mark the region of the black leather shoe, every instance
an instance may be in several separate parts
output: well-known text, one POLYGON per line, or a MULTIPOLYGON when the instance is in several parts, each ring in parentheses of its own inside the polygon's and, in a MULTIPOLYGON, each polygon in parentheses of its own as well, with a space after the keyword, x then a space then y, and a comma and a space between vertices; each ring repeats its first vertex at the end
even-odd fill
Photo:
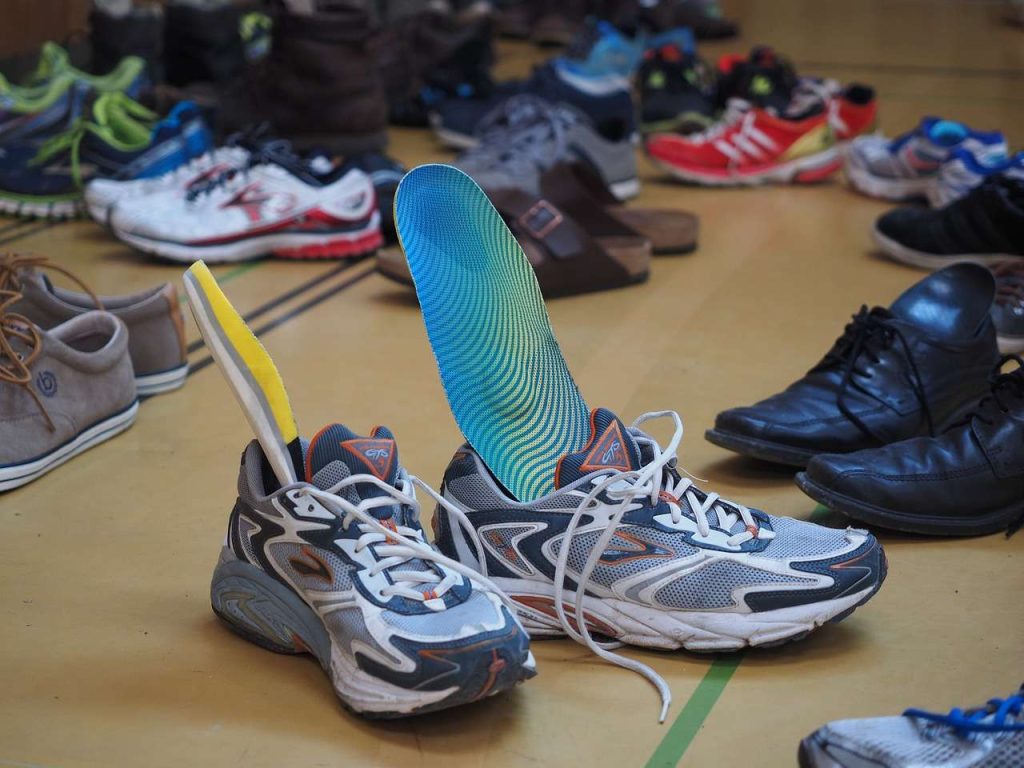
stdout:
POLYGON ((804 473, 797 474, 797 484, 817 502, 865 523, 908 532, 942 535, 980 535, 1019 527, 1024 514, 1024 360, 1014 357, 1018 367, 1010 373, 995 375, 989 395, 960 423, 938 437, 914 439, 848 455, 829 455, 814 457, 804 473))
POLYGON ((803 467, 813 456, 824 453, 848 453, 920 436, 936 435, 957 419, 988 390, 988 374, 999 359, 995 331, 989 315, 994 296, 994 281, 987 269, 971 264, 957 264, 930 275, 899 296, 890 309, 863 307, 821 362, 785 391, 749 407, 723 411, 705 437, 716 445, 759 459, 803 467))

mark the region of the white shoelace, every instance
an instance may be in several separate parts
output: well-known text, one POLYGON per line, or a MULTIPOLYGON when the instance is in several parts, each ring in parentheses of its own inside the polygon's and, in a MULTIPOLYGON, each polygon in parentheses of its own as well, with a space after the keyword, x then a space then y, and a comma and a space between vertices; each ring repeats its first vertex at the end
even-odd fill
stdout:
POLYGON ((752 115, 752 105, 743 99, 735 98, 729 98, 725 112, 717 121, 703 131, 690 135, 686 140, 696 143, 704 143, 714 140, 723 134, 726 130, 749 114, 752 115))
POLYGON ((342 527, 346 530, 353 524, 357 524, 361 534, 356 544, 356 552, 376 544, 377 563, 368 571, 371 576, 389 569, 393 583, 381 591, 386 596, 396 595, 420 602, 437 611, 445 610, 443 595, 459 583, 455 573, 495 593, 515 617, 517 612, 515 604, 487 577, 439 552, 424 539, 422 530, 397 525, 389 527, 371 513, 372 509, 397 505, 410 507, 418 519, 421 506, 415 496, 415 486, 422 488, 434 499, 440 498, 425 482, 403 471, 400 476, 401 490, 369 474, 352 475, 327 489, 304 486, 297 493, 298 497, 312 496, 326 509, 342 519, 342 527), (355 504, 337 494, 347 488, 364 483, 373 484, 387 495, 364 498, 355 504), (432 570, 396 570, 400 565, 417 559, 440 566, 443 576, 432 570))
MULTIPOLYGON (((666 469, 674 460, 684 432, 682 420, 676 412, 667 410, 643 414, 631 424, 633 430, 649 420, 670 417, 675 425, 673 436, 663 451, 652 437, 644 440, 654 453, 653 459, 641 469, 627 472, 615 472, 596 482, 571 517, 559 548, 554 577, 554 604, 563 632, 585 646, 602 659, 641 675, 657 689, 662 701, 659 722, 664 722, 671 703, 671 692, 665 680, 649 666, 612 651, 624 644, 618 642, 600 643, 593 638, 586 621, 584 605, 586 592, 591 583, 591 576, 612 539, 616 534, 626 512, 639 508, 633 501, 647 496, 654 505, 665 490, 675 499, 686 498, 701 536, 709 536, 711 525, 707 514, 713 510, 718 516, 719 527, 729 531, 738 520, 742 520, 745 530, 730 537, 726 543, 734 547, 754 538, 771 539, 775 532, 760 529, 747 507, 723 500, 715 493, 708 493, 702 504, 697 497, 691 477, 676 481, 666 469), (608 518, 603 531, 591 550, 578 577, 574 608, 574 624, 566 614, 563 603, 571 542, 582 518, 593 514, 602 504, 596 503, 603 492, 618 502, 608 518), (727 503, 735 512, 722 505, 727 503)), ((465 513, 457 507, 428 489, 431 494, 458 522, 473 543, 482 571, 486 576, 486 562, 482 542, 465 513)), ((681 504, 670 501, 669 506, 673 523, 681 522, 684 513, 681 504)))

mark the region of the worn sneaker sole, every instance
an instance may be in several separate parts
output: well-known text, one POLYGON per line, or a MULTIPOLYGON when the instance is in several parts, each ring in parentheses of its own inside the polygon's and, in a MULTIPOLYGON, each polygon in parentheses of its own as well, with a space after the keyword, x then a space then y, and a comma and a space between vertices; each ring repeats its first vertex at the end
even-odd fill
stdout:
POLYGON ((716 170, 692 167, 688 168, 677 166, 647 153, 652 163, 673 177, 686 182, 707 186, 750 186, 768 183, 816 183, 826 179, 838 171, 842 165, 842 159, 838 148, 832 147, 827 150, 753 171, 716 170))
POLYGON ((1010 336, 1001 334, 997 336, 998 347, 1001 354, 1018 354, 1024 351, 1024 336, 1010 336))
POLYGON ((714 428, 705 431, 705 439, 718 446, 743 455, 761 460, 800 468, 804 468, 810 460, 821 452, 806 450, 749 437, 714 428))
POLYGON ((498 641, 480 651, 478 667, 460 671, 461 685, 435 691, 406 689, 375 677, 362 670, 348 655, 336 650, 329 634, 317 614, 295 593, 260 569, 236 558, 229 548, 223 548, 210 585, 213 612, 233 631, 256 645, 278 653, 293 654, 308 653, 315 657, 331 680, 337 695, 346 707, 367 717, 394 718, 426 713, 471 702, 497 694, 536 675, 536 664, 531 652, 518 659, 509 658, 510 651, 498 641))
POLYGON ((32 218, 55 219, 70 219, 77 218, 81 213, 81 201, 79 195, 56 197, 28 197, 14 196, 0 191, 0 213, 32 218))
POLYGON ((10 490, 31 482, 92 447, 113 437, 129 428, 135 421, 138 410, 138 403, 136 399, 130 406, 84 430, 66 443, 41 456, 25 462, 0 466, 0 491, 10 490))
POLYGON ((838 493, 819 484, 807 477, 805 471, 796 475, 796 483, 806 495, 830 509, 870 525, 910 533, 947 536, 970 536, 991 534, 1006 530, 1012 524, 1024 516, 1024 500, 1009 507, 982 515, 975 515, 953 518, 897 511, 884 508, 838 493))
POLYGON ((150 396, 170 392, 183 386, 187 378, 190 366, 186 363, 170 370, 135 377, 138 396, 150 396))
MULTIPOLYGON (((876 542, 881 561, 876 582, 855 593, 831 600, 761 612, 737 613, 659 609, 620 599, 585 597, 584 615, 591 632, 609 637, 627 644, 665 650, 683 649, 700 652, 733 651, 748 647, 770 647, 801 639, 823 625, 841 621, 874 595, 885 580, 887 568, 884 552, 876 542)), ((515 579, 491 578, 520 607, 519 618, 532 639, 565 636, 557 617, 552 584, 515 579)), ((576 598, 575 591, 563 592, 563 609, 574 623, 576 598)))
POLYGON ((915 179, 888 179, 876 176, 852 162, 847 162, 845 169, 845 176, 850 186, 857 191, 870 197, 898 202, 926 199, 929 189, 935 184, 935 178, 931 176, 915 179))
POLYGON ((965 262, 988 266, 1002 261, 1023 259, 1024 255, 1019 254, 987 253, 940 255, 912 249, 885 235, 876 226, 872 230, 873 239, 880 250, 887 256, 897 261, 914 266, 931 270, 941 269, 951 264, 965 262))
POLYGON ((858 766, 864 766, 870 768, 887 768, 884 764, 878 762, 869 756, 855 754, 845 749, 836 746, 836 752, 842 752, 843 762, 839 762, 839 758, 835 756, 827 741, 819 736, 817 732, 801 740, 798 752, 798 760, 799 768, 854 768, 858 766))
POLYGON ((226 263, 246 261, 267 256, 295 259, 333 259, 352 258, 372 253, 383 244, 379 212, 375 211, 367 224, 360 229, 341 233, 274 233, 241 239, 226 244, 208 245, 192 245, 149 238, 115 229, 114 234, 122 241, 143 252, 171 261, 190 264, 200 259, 208 263, 226 263))

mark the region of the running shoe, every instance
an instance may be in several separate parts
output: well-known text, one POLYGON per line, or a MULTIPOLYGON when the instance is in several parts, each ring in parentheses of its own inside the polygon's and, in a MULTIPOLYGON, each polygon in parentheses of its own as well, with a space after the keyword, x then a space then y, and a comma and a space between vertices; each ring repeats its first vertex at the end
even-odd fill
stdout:
POLYGON ((876 133, 878 123, 876 94, 872 87, 857 82, 843 86, 838 80, 802 77, 796 89, 797 91, 808 90, 813 94, 820 94, 827 100, 829 111, 829 118, 838 146, 844 150, 852 140, 859 136, 876 133))
POLYGON ((858 137, 850 146, 846 159, 846 175, 852 187, 867 195, 883 199, 899 201, 926 197, 941 167, 957 149, 963 148, 972 153, 981 164, 989 165, 1003 161, 1007 154, 1007 142, 1001 133, 975 131, 960 123, 933 117, 925 117, 915 129, 891 140, 879 135, 858 137))
POLYGON ((8 94, 18 94, 20 88, 38 86, 59 78, 66 77, 86 85, 99 93, 121 92, 133 98, 137 97, 148 84, 145 75, 145 62, 137 56, 126 56, 109 72, 103 75, 95 75, 78 69, 72 66, 69 55, 65 49, 50 40, 41 46, 39 59, 35 69, 28 78, 24 86, 12 85, 0 76, 0 98, 8 94))
POLYGON ((981 708, 963 710, 957 707, 944 714, 909 708, 900 716, 844 720, 828 723, 801 741, 798 755, 800 768, 965 768, 1010 768, 1024 764, 1024 686, 1017 693, 1005 699, 992 698, 981 708))
POLYGON ((684 428, 675 412, 647 413, 628 428, 607 409, 592 410, 589 440, 581 450, 564 455, 552 469, 556 491, 524 504, 505 491, 474 449, 467 443, 456 452, 444 475, 442 502, 435 517, 436 542, 443 553, 485 574, 518 604, 522 622, 533 638, 570 636, 607 660, 641 673, 658 686, 667 708, 667 689, 647 667, 606 650, 594 635, 642 647, 713 652, 738 650, 748 646, 771 646, 801 638, 824 624, 841 620, 874 595, 886 576, 886 561, 880 544, 866 531, 827 528, 788 518, 775 517, 697 488, 691 478, 678 470, 676 453, 684 428), (656 417, 670 417, 676 429, 666 449, 639 428, 656 417))
POLYGON ((996 328, 999 348, 1003 354, 1019 354, 1024 352, 1024 259, 996 262, 990 268, 996 280, 996 296, 991 315, 996 328))
POLYGON ((745 101, 733 99, 719 122, 702 132, 688 136, 665 134, 650 136, 645 142, 645 149, 652 162, 671 176, 686 182, 715 186, 751 185, 769 182, 813 183, 824 180, 840 169, 841 159, 824 101, 820 99, 809 105, 802 99, 780 115, 771 110, 757 107, 745 101))
POLYGON ((536 68, 530 79, 500 84, 489 98, 444 101, 431 116, 431 124, 438 139, 446 146, 458 149, 466 149, 478 143, 487 124, 485 118, 493 114, 510 98, 517 95, 530 95, 539 97, 553 103, 566 103, 586 114, 595 125, 626 121, 629 134, 635 133, 634 112, 629 79, 615 73, 598 76, 576 74, 564 61, 557 59, 536 68))
POLYGON ((231 629, 257 645, 281 653, 309 653, 318 659, 344 706, 368 717, 391 718, 425 713, 480 700, 509 689, 536 675, 528 638, 507 599, 489 580, 443 555, 427 541, 419 521, 418 487, 435 499, 439 496, 401 466, 394 434, 380 425, 362 437, 340 424, 328 424, 308 441, 301 439, 275 365, 224 296, 208 269, 201 262, 185 273, 186 290, 200 330, 258 436, 243 451, 237 493, 210 588, 213 611, 231 629))
POLYGON ((962 198, 979 185, 987 178, 1000 173, 1015 178, 1024 179, 1024 152, 1020 152, 1010 158, 996 161, 990 164, 984 164, 967 148, 957 148, 941 166, 933 184, 927 188, 927 197, 931 207, 940 208, 962 198))
POLYGON ((228 171, 200 185, 191 187, 184 196, 169 194, 119 202, 110 215, 110 228, 117 238, 139 250, 169 260, 190 263, 200 258, 212 262, 237 262, 270 255, 291 259, 349 258, 374 252, 383 242, 373 183, 362 170, 345 165, 310 163, 295 154, 286 141, 269 142, 252 154, 246 166, 228 171))
POLYGON ((1003 174, 997 174, 987 178, 965 196, 940 209, 929 209, 916 206, 901 206, 879 217, 872 232, 874 241, 883 254, 897 261, 928 269, 938 269, 951 263, 968 262, 988 265, 1004 260, 1024 257, 1024 179, 1003 174))
POLYGON ((622 200, 637 196, 640 186, 637 170, 635 147, 631 139, 631 125, 624 120, 595 126, 583 113, 566 104, 555 105, 533 96, 522 95, 511 98, 488 118, 481 129, 481 143, 464 153, 454 164, 470 176, 485 190, 514 188, 540 195, 540 175, 559 162, 583 162, 598 172, 605 184, 617 199, 622 200))
POLYGON ((164 120, 153 122, 157 116, 121 94, 103 95, 92 105, 90 120, 79 120, 72 129, 47 141, 21 163, 0 163, 0 211, 27 216, 62 218, 78 215, 84 185, 94 177, 124 180, 159 176, 208 151, 212 143, 211 136, 196 107, 189 102, 179 103, 164 120))
POLYGON ((799 79, 791 63, 769 46, 760 45, 753 48, 747 56, 736 54, 722 56, 718 62, 718 105, 725 109, 731 99, 740 99, 761 108, 769 108, 781 112, 789 106, 794 91, 799 83, 799 79))
POLYGON ((103 178, 94 179, 86 185, 83 198, 88 213, 98 223, 108 225, 110 212, 119 200, 137 199, 154 195, 168 193, 182 198, 190 188, 200 185, 230 170, 241 168, 247 163, 252 150, 258 148, 266 139, 265 126, 261 126, 229 137, 224 146, 209 150, 198 157, 160 176, 126 180, 103 178))
POLYGON ((640 130, 643 134, 667 132, 690 134, 706 129, 713 121, 716 111, 716 98, 717 86, 714 73, 704 60, 691 51, 686 51, 677 45, 668 44, 646 50, 637 74, 637 82, 639 94, 640 130))
POLYGON ((10 85, 0 74, 0 139, 6 151, 9 144, 31 142, 37 146, 42 141, 71 128, 75 121, 82 115, 86 97, 93 93, 123 93, 132 98, 137 97, 148 84, 144 71, 145 63, 136 57, 127 57, 107 75, 93 76, 71 67, 67 53, 56 44, 48 42, 43 45, 38 65, 25 86, 10 85))

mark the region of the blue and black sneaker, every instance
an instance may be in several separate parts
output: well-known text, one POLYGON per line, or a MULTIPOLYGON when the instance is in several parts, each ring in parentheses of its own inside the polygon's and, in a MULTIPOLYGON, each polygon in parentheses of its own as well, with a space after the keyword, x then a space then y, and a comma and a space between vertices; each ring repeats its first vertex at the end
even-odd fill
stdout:
POLYGON ((6 160, 0 162, 0 212, 39 217, 67 218, 78 214, 84 183, 95 177, 123 180, 160 176, 212 149, 212 138, 196 107, 187 101, 177 105, 165 119, 157 121, 156 115, 119 92, 101 95, 92 105, 89 119, 80 119, 69 129, 49 139, 40 146, 16 145, 4 148, 6 160))

